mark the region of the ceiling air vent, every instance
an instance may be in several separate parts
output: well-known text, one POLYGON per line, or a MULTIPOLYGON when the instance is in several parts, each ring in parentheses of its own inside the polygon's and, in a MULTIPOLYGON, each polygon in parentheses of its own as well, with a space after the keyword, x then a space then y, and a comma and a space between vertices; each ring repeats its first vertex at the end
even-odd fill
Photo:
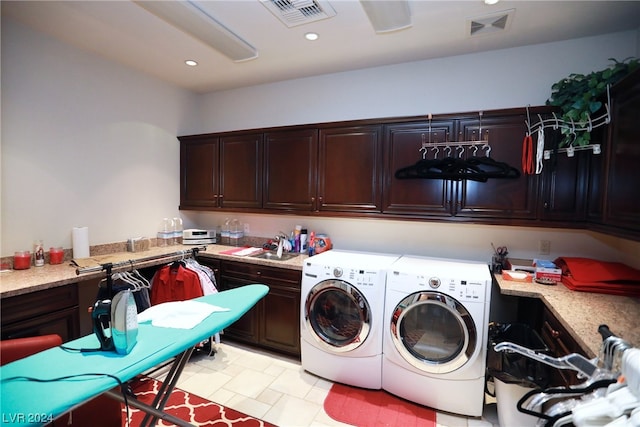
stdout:
POLYGON ((505 31, 509 28, 515 12, 515 9, 498 12, 493 14, 467 20, 468 35, 472 37, 487 34, 505 31))
POLYGON ((332 17, 336 15, 335 11, 327 1, 319 0, 260 0, 262 4, 266 7, 281 21, 288 27, 292 27, 332 17))

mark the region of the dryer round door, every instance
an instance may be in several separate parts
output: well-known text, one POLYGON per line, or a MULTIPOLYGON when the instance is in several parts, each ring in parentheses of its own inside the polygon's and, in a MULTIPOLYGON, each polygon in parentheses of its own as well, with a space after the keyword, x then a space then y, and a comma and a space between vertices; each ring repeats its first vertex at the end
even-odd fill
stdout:
POLYGON ((393 343, 403 358, 413 366, 427 373, 441 374, 451 372, 465 365, 470 359, 478 345, 478 334, 472 318, 468 311, 460 303, 450 296, 437 292, 416 292, 403 299, 395 308, 391 319, 390 330, 393 343))
POLYGON ((330 279, 318 283, 310 290, 305 302, 305 320, 307 328, 320 345, 328 351, 335 352, 343 352, 350 351, 358 347, 367 339, 371 326, 371 317, 369 304, 364 296, 357 288, 342 280, 330 279))

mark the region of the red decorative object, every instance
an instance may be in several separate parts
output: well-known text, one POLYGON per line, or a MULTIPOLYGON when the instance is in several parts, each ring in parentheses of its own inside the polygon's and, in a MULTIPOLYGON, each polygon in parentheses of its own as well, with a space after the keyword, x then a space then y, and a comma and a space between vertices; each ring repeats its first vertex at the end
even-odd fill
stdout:
POLYGON ((49 261, 51 265, 60 264, 63 262, 64 254, 63 248, 59 247, 57 248, 51 247, 49 253, 49 261))
POLYGON ((18 270, 29 269, 31 265, 31 254, 28 250, 23 252, 15 252, 14 256, 13 269, 18 270))
MULTIPOLYGON (((223 406, 177 388, 175 387, 163 411, 200 427, 214 426, 243 427, 276 427, 274 425, 247 415, 240 412, 223 406)), ((152 378, 143 376, 135 380, 130 386, 138 400, 150 405, 162 383, 152 378)), ((129 411, 130 427, 138 427, 144 418, 145 413, 130 406, 129 411)), ((123 427, 127 427, 126 418, 126 409, 123 404, 123 427)), ((159 419, 157 426, 174 426, 159 419)))
POLYGON ((412 427, 436 427, 436 412, 429 408, 396 397, 382 390, 371 390, 352 387, 340 384, 334 384, 324 402, 324 409, 330 417, 337 421, 361 427, 412 427))

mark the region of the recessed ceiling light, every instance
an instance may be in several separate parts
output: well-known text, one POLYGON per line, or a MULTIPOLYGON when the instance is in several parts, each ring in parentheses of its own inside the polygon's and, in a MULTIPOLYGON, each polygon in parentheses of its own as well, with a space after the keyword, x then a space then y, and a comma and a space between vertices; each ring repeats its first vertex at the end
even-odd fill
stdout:
POLYGON ((316 33, 312 32, 309 32, 305 34, 305 38, 308 40, 313 41, 317 40, 319 37, 320 36, 316 33))
POLYGON ((488 5, 493 5, 498 3, 500 1, 498 0, 484 0, 484 3, 488 5))
POLYGON ((197 61, 193 60, 185 60, 185 63, 186 65, 194 67, 198 65, 197 61))

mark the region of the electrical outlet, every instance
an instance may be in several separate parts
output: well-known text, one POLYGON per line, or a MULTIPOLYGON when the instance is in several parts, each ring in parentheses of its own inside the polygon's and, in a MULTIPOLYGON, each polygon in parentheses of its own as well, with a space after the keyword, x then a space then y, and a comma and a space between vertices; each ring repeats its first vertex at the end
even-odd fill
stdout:
POLYGON ((541 255, 548 255, 550 254, 550 250, 551 242, 548 240, 539 240, 538 247, 538 253, 541 255))
POLYGON ((249 234, 250 232, 250 227, 248 223, 244 223, 244 234, 245 236, 249 234))

